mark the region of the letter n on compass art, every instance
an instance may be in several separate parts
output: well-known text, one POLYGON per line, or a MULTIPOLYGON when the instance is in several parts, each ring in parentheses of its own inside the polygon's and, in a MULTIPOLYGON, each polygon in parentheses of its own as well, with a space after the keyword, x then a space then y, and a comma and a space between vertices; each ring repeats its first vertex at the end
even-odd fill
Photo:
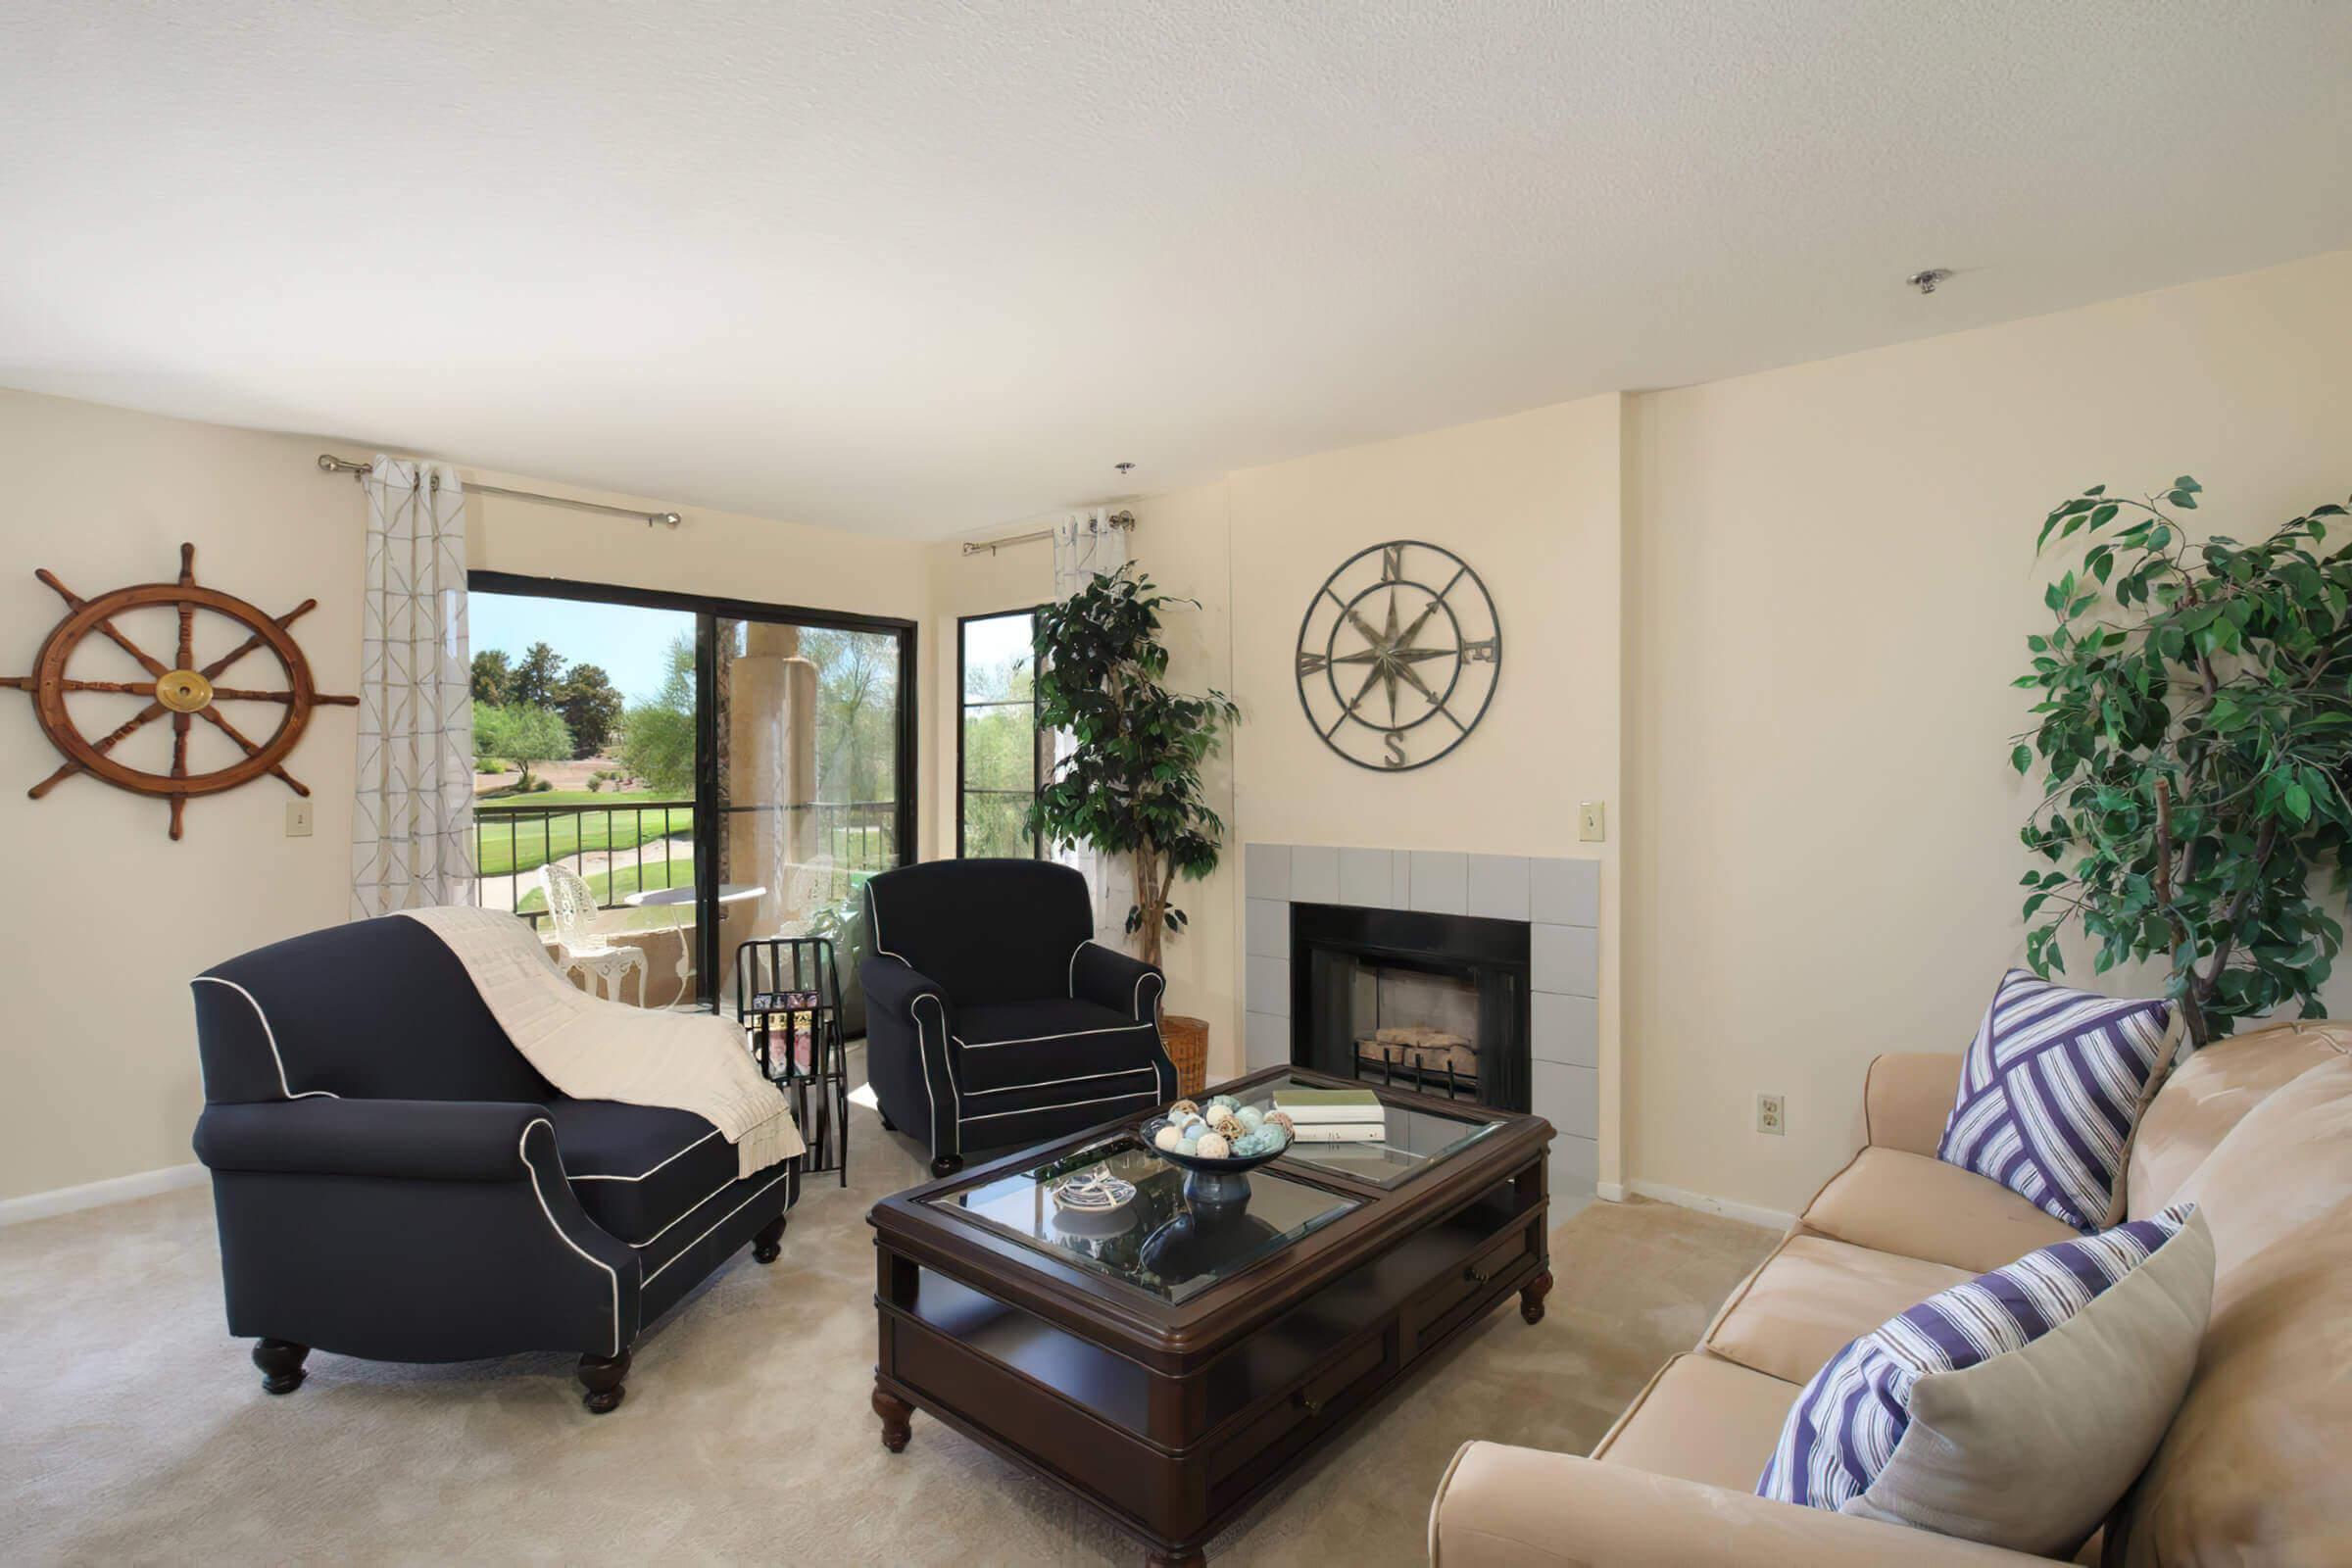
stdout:
POLYGON ((317 604, 309 599, 278 617, 194 579, 194 546, 183 543, 176 582, 137 584, 84 600, 44 568, 34 574, 65 601, 69 612, 43 639, 30 675, 0 677, 0 685, 29 692, 39 726, 67 761, 26 793, 36 801, 76 773, 88 773, 121 789, 170 801, 170 837, 179 840, 187 798, 225 791, 269 773, 304 797, 311 792, 283 767, 318 704, 356 706, 359 698, 318 693, 306 658, 285 628, 317 604), (146 725, 170 715, 169 772, 133 767, 112 754, 146 725), (117 620, 147 611, 174 612, 176 623, 174 653, 169 662, 148 653, 117 620), (88 679, 68 672, 84 642, 111 645, 130 662, 121 672, 144 675, 139 679, 88 679), (220 684, 247 656, 267 651, 278 667, 277 681, 257 686, 220 684), (275 709, 275 725, 258 742, 220 710, 223 704, 256 708, 265 723, 275 709), (190 768, 191 731, 197 720, 207 725, 208 749, 227 764, 214 769, 190 768), (198 664, 199 625, 209 646, 245 633, 228 651, 198 664), (120 723, 97 708, 110 702, 118 712, 136 707, 120 723))
POLYGON ((1418 541, 1390 541, 1352 555, 1319 589, 1302 617, 1297 653, 1297 681, 1304 713, 1325 743, 1352 763, 1378 771, 1422 767, 1451 752, 1474 729, 1488 709, 1499 678, 1501 644, 1498 616, 1484 584, 1468 564, 1446 550, 1418 541))

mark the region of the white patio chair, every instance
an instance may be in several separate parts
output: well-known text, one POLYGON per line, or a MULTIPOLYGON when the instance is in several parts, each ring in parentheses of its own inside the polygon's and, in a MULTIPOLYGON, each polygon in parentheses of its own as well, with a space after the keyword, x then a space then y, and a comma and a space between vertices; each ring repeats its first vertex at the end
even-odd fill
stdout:
POLYGON ((638 947, 617 945, 592 927, 600 911, 587 882, 568 869, 551 862, 538 868, 557 934, 557 963, 561 970, 584 969, 602 981, 605 999, 618 1001, 621 982, 633 968, 639 979, 641 1008, 645 1005, 650 987, 645 954, 638 947))

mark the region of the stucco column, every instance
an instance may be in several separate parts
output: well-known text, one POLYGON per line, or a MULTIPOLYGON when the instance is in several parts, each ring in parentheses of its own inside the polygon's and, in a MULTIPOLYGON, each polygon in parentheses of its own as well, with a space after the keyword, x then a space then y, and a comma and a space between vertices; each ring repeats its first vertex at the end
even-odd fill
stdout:
POLYGON ((722 924, 722 971, 731 976, 733 943, 774 932, 807 912, 791 906, 797 868, 812 864, 821 843, 814 804, 817 792, 817 672, 814 663, 800 656, 800 628, 788 624, 745 622, 745 652, 731 662, 727 721, 727 799, 732 806, 755 808, 731 818, 724 881, 767 888, 762 898, 727 907, 722 924))

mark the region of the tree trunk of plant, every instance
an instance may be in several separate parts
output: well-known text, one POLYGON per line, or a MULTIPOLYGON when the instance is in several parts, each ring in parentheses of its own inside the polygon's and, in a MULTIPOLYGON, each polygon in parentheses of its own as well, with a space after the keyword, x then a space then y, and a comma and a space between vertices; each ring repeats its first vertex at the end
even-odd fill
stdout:
POLYGON ((1158 867, 1159 857, 1149 843, 1134 852, 1135 897, 1141 919, 1139 957, 1156 967, 1161 963, 1164 937, 1165 892, 1161 885, 1158 867))
MULTIPOLYGON (((2171 825, 2172 794, 2169 780, 2159 778, 2155 784, 2157 864, 2154 873, 2154 886, 2159 905, 2177 934, 2176 952, 2188 944, 2189 927, 2175 906, 2173 874, 2175 848, 2171 825)), ((2184 978, 2176 961, 2175 978, 2181 988, 2180 1005, 2185 1032, 2192 1050, 2201 1050, 2209 1039, 2209 1027, 2199 1002, 2199 982, 2192 956, 2186 966, 2184 978)))

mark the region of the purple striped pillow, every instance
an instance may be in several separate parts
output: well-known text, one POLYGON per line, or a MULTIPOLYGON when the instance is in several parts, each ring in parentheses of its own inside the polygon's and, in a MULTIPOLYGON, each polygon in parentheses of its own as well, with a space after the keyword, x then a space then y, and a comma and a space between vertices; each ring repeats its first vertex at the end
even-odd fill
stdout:
MULTIPOLYGON (((1913 1418, 1912 1389, 1923 1377, 1965 1370, 2028 1346, 2077 1315, 2156 1254, 2187 1226, 2194 1205, 2180 1205, 2085 1239, 2053 1244, 1998 1270, 1939 1293, 1846 1346, 1811 1379, 1794 1404, 1756 1490, 1760 1496, 1802 1505, 1881 1516, 1861 1499, 1886 1471, 1913 1418)), ((2034 1411, 2011 1411, 2020 1424, 2034 1421, 2034 1411)))
POLYGON ((2166 1001, 2121 1001, 2053 984, 2015 968, 2004 977, 1965 1056, 1958 1098, 1936 1150, 1937 1157, 1997 1181, 2053 1216, 2087 1233, 2111 1217, 2129 1139, 2148 1089, 2173 1045, 2173 1004, 2166 1001))

